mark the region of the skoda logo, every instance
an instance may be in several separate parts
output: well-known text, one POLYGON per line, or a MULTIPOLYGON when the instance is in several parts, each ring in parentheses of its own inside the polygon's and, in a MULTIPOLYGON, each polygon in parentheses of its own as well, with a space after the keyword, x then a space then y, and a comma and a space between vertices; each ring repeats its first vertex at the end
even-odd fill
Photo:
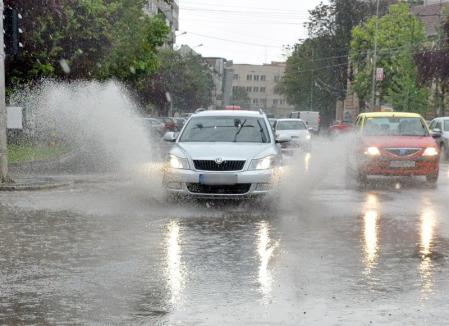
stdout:
POLYGON ((223 163, 225 161, 221 158, 216 158, 215 161, 215 163, 219 165, 223 163))

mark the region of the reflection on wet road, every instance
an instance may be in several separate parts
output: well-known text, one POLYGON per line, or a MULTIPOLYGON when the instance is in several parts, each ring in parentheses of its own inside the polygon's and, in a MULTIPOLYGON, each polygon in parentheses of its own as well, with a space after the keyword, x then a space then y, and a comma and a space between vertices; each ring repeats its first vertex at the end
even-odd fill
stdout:
POLYGON ((339 170, 317 174, 314 154, 300 161, 305 167, 289 189, 292 200, 281 204, 278 210, 267 211, 256 204, 236 203, 217 205, 190 202, 170 206, 128 182, 113 180, 75 185, 70 189, 24 193, 0 193, 0 324, 87 324, 214 325, 312 324, 316 325, 421 324, 438 325, 447 323, 449 232, 447 205, 449 186, 449 168, 444 165, 439 189, 431 189, 409 180, 373 186, 365 191, 345 188, 339 170))
POLYGON ((379 205, 377 196, 373 194, 369 194, 367 200, 365 204, 365 211, 363 219, 363 223, 364 227, 363 229, 364 251, 364 259, 366 267, 366 273, 369 274, 371 269, 375 266, 378 257, 379 247, 379 226, 379 205))

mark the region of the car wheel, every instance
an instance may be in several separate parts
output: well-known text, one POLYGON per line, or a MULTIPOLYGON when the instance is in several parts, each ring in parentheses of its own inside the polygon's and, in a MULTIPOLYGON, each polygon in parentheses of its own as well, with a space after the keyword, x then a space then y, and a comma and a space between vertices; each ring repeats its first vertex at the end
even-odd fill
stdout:
POLYGON ((359 172, 357 176, 357 181, 360 188, 365 189, 367 187, 368 181, 368 177, 367 175, 360 172, 359 172))
POLYGON ((441 157, 442 161, 446 162, 449 161, 449 152, 447 146, 443 143, 442 142, 440 147, 441 149, 441 157))
POLYGON ((427 175, 426 177, 427 183, 431 184, 432 185, 436 185, 438 181, 439 175, 440 174, 430 174, 432 175, 427 175))

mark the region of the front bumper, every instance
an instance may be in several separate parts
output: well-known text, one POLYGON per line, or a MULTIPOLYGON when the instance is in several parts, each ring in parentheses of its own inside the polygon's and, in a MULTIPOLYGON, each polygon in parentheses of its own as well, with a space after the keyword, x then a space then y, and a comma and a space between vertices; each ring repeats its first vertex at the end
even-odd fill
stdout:
MULTIPOLYGON (((415 162, 415 167, 405 167, 395 168, 391 167, 391 161, 401 161, 401 159, 391 159, 382 157, 373 159, 369 159, 367 158, 359 160, 358 171, 359 169, 359 174, 378 176, 418 176, 437 175, 439 172, 439 157, 428 157, 430 158, 421 157, 411 160, 415 162)), ((402 159, 403 161, 407 161, 406 159, 402 159)))
POLYGON ((280 177, 280 169, 249 171, 243 171, 221 172, 201 171, 177 169, 167 168, 164 173, 163 184, 168 193, 197 198, 211 198, 234 199, 255 197, 269 194, 275 191, 280 177), (233 176, 237 175, 237 184, 219 185, 221 184, 208 185, 200 184, 200 175, 212 175, 214 174, 224 176, 226 175, 233 176))

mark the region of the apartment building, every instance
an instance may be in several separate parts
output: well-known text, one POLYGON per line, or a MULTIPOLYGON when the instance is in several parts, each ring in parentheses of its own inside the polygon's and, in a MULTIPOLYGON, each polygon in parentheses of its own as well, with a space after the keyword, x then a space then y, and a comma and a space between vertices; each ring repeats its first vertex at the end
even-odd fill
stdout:
POLYGON ((179 5, 178 0, 173 0, 170 4, 163 0, 148 0, 145 5, 144 10, 147 14, 152 15, 160 15, 165 18, 166 23, 170 28, 169 40, 166 44, 172 48, 176 41, 176 33, 179 29, 179 5))
POLYGON ((244 64, 233 64, 232 67, 233 71, 232 82, 232 93, 236 92, 240 88, 245 89, 250 99, 250 105, 249 109, 263 109, 265 112, 273 114, 279 117, 284 116, 293 110, 294 107, 288 104, 286 98, 278 92, 278 84, 284 74, 286 66, 286 62, 273 62, 269 64, 258 65, 244 64))

